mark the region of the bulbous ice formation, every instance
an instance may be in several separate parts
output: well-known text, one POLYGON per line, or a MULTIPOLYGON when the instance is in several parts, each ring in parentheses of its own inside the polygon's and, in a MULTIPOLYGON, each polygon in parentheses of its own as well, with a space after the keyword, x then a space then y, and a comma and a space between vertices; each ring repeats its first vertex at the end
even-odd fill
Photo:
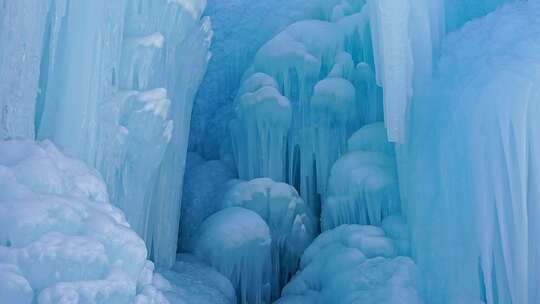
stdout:
POLYGON ((316 221, 310 209, 299 196, 296 190, 288 184, 275 182, 267 178, 261 178, 245 182, 240 182, 232 186, 230 190, 224 195, 223 207, 230 207, 234 206, 246 208, 255 212, 261 216, 269 226, 272 239, 272 296, 277 297, 279 292, 295 272, 301 255, 314 238, 316 231, 316 221))
POLYGON ((390 156, 384 154, 364 151, 356 151, 347 154, 337 161, 332 168, 328 184, 328 195, 322 204, 321 226, 324 231, 343 224, 365 224, 380 225, 385 217, 400 212, 400 197, 395 168, 395 160, 390 156))
POLYGON ((326 303, 416 303, 422 303, 418 293, 419 287, 419 273, 413 261, 404 257, 396 257, 393 241, 387 238, 383 230, 377 227, 353 225, 343 225, 320 235, 308 248, 302 257, 300 266, 301 270, 283 290, 281 299, 276 302, 281 304, 326 303))
POLYGON ((259 177, 267 177, 284 182, 286 174, 285 166, 286 158, 286 141, 292 118, 292 109, 289 100, 280 94, 277 84, 274 79, 264 73, 254 73, 242 85, 235 103, 237 118, 231 125, 235 156, 240 178, 247 179, 259 177))
POLYGON ((320 200, 326 196, 326 185, 331 166, 346 150, 346 140, 362 123, 380 118, 375 107, 380 96, 373 94, 375 77, 364 70, 373 62, 369 47, 368 30, 369 21, 363 1, 343 1, 339 3, 315 3, 311 6, 320 20, 304 20, 292 24, 259 49, 251 66, 245 73, 243 82, 236 99, 237 117, 232 124, 233 149, 236 154, 236 165, 242 178, 247 180, 260 177, 270 177, 276 180, 290 183, 297 188, 315 214, 320 214, 320 200), (287 100, 289 104, 286 109, 274 106, 271 110, 265 109, 264 114, 252 114, 253 100, 260 100, 269 95, 275 100, 287 100), (253 124, 245 124, 251 119, 265 124, 254 131, 253 124), (266 128, 268 119, 274 122, 271 128, 266 128), (280 123, 276 123, 278 113, 280 123))
POLYGON ((99 174, 81 162, 63 155, 51 142, 45 141, 37 144, 30 141, 0 141, 0 240, 0 298, 9 303, 57 303, 70 300, 79 303, 132 303, 151 303, 142 301, 144 297, 153 303, 166 303, 161 292, 155 292, 148 296, 153 287, 147 277, 152 275, 152 270, 147 270, 152 263, 146 260, 147 252, 144 242, 130 227, 121 211, 110 205, 106 188, 99 174))
POLYGON ((231 281, 235 289, 239 303, 247 304, 270 303, 271 261, 271 246, 272 240, 268 226, 258 214, 250 210, 238 207, 231 207, 218 212, 206 219, 201 226, 198 234, 191 247, 194 254, 216 269, 231 281))

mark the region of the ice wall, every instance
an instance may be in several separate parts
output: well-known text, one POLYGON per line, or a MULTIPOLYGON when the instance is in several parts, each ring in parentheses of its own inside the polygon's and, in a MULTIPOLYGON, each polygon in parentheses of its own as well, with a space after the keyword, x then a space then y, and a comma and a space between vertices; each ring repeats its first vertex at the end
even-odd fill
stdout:
POLYGON ((146 241, 152 256, 159 265, 172 265, 176 252, 182 183, 193 100, 206 69, 212 32, 209 19, 201 17, 207 1, 133 0, 111 1, 26 0, 22 1, 2 1, 0 15, 0 76, 7 80, 0 85, 0 138, 16 137, 50 139, 73 155, 98 168, 105 178, 114 203, 124 210, 131 225, 146 241))
POLYGON ((428 276, 427 292, 433 303, 453 303, 452 301, 482 301, 486 303, 534 303, 539 302, 537 264, 539 255, 538 240, 539 197, 538 192, 538 145, 539 83, 539 50, 540 40, 538 18, 540 7, 536 1, 507 5, 480 19, 471 22, 445 38, 434 78, 416 99, 411 112, 411 141, 404 147, 404 183, 408 204, 408 219, 412 226, 414 249, 419 264, 428 276))

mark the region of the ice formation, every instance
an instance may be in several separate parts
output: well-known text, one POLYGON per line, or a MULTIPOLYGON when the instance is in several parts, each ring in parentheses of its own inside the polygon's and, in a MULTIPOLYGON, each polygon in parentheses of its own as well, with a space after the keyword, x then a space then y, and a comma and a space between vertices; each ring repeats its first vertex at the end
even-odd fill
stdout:
POLYGON ((0 298, 7 303, 63 303, 67 301, 77 303, 167 303, 162 294, 156 290, 148 276, 152 276, 153 264, 147 259, 147 252, 144 242, 130 227, 121 211, 110 204, 105 184, 98 173, 79 161, 65 156, 49 141, 34 143, 30 141, 0 141, 0 230, 0 298))
POLYGON ((279 298, 276 303, 540 303, 539 249, 538 136, 540 49, 540 3, 536 0, 276 0, 272 1, 220 0, 0 0, 0 297, 11 303, 268 303, 279 298), (217 28, 213 62, 210 50, 213 33, 209 17, 202 17, 207 5, 217 28), (186 168, 188 136, 193 153, 186 168), (177 254, 177 244, 195 255, 177 254), (193 100, 198 102, 191 127, 193 100), (309 245, 321 225, 322 234, 309 245), (209 61, 211 66, 199 91, 209 61))
POLYGON ((153 283, 164 295, 171 303, 216 304, 236 304, 236 293, 230 281, 225 277, 214 269, 201 262, 194 256, 187 254, 179 254, 175 264, 170 270, 166 270, 154 276, 153 283))
POLYGON ((272 241, 269 227, 257 213, 241 207, 231 207, 215 213, 203 222, 191 247, 194 254, 216 269, 230 280, 236 290, 238 302, 243 304, 252 303, 269 303, 271 294, 271 245, 272 241))
POLYGON ((445 38, 434 77, 416 102, 412 112, 411 140, 405 148, 404 184, 408 201, 407 215, 412 231, 413 244, 419 264, 429 276, 428 294, 435 304, 466 300, 489 303, 535 303, 540 301, 538 266, 538 232, 539 212, 538 173, 540 169, 538 159, 539 70, 540 25, 538 19, 540 8, 538 2, 528 1, 504 6, 485 17, 471 22, 445 38), (442 264, 461 265, 458 267, 447 267, 442 264))
POLYGON ((379 117, 377 107, 379 96, 376 92, 372 70, 372 56, 370 50, 367 9, 358 3, 347 6, 347 12, 337 9, 330 21, 323 18, 328 17, 326 4, 320 2, 313 10, 323 20, 304 20, 292 24, 261 47, 255 56, 252 66, 246 71, 236 99, 236 117, 231 124, 233 149, 240 179, 268 177, 295 185, 316 214, 320 212, 320 199, 325 196, 327 179, 333 162, 346 152, 348 137, 364 122, 371 122, 379 117))
POLYGON ((0 51, 0 75, 7 80, 0 84, 0 138, 35 138, 52 140, 71 154, 98 168, 103 175, 110 191, 112 202, 124 210, 131 225, 147 242, 152 258, 160 265, 173 265, 176 253, 183 172, 186 155, 192 104, 210 56, 209 49, 212 32, 209 19, 200 17, 207 1, 133 0, 112 1, 34 0, 2 1, 0 5, 0 38, 3 42, 0 51), (158 231, 159 223, 173 228, 158 231))
POLYGON ((400 197, 393 147, 386 139, 386 131, 383 124, 377 123, 360 128, 348 141, 349 151, 351 151, 335 162, 332 168, 328 182, 328 196, 322 201, 321 226, 324 231, 345 224, 368 224, 380 226, 385 217, 399 213, 401 208, 400 197))
POLYGON ((369 303, 422 303, 420 296, 420 277, 419 272, 412 260, 406 257, 396 257, 393 241, 387 238, 381 229, 373 226, 343 225, 320 235, 305 251, 300 264, 301 269, 284 289, 282 293, 283 297, 276 303, 369 303))
POLYGON ((284 286, 295 272, 301 255, 314 238, 316 231, 316 221, 310 209, 299 196, 296 190, 287 184, 275 182, 267 178, 261 178, 245 182, 238 182, 225 194, 222 205, 224 208, 231 207, 242 207, 254 211, 264 219, 269 226, 272 242, 271 250, 272 272, 272 298, 277 297, 284 286))

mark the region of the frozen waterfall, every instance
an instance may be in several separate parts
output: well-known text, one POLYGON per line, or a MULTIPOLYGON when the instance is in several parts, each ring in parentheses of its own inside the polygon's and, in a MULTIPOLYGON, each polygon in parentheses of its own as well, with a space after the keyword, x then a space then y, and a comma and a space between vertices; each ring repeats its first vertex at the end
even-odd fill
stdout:
POLYGON ((0 301, 12 304, 54 303, 107 304, 271 304, 395 304, 540 304, 540 156, 540 1, 531 0, 0 0, 0 301))

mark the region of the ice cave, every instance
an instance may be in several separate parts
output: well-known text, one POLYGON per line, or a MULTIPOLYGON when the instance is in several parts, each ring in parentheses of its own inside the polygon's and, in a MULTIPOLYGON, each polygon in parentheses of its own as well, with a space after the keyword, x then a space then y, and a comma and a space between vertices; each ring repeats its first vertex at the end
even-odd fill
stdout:
POLYGON ((540 0, 0 0, 0 304, 536 304, 540 303, 540 0))

